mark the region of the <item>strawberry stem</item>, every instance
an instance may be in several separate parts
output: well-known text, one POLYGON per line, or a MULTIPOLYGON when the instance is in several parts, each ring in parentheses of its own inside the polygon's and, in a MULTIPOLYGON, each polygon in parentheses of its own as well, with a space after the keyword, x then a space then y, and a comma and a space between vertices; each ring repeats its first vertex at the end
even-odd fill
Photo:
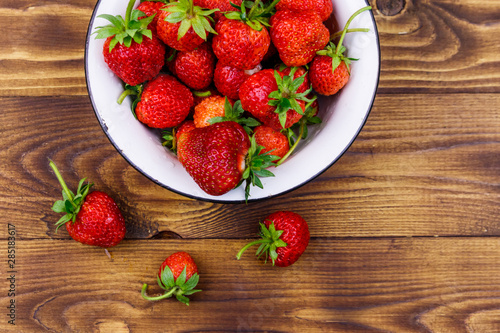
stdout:
POLYGON ((125 20, 126 24, 127 25, 130 20, 132 10, 135 3, 135 0, 130 0, 126 10, 125 16, 125 20))
POLYGON ((49 164, 52 169, 54 172, 59 182, 62 187, 68 198, 68 199, 73 206, 74 207, 76 207, 76 205, 73 200, 74 198, 71 192, 67 186, 63 178, 58 169, 53 161, 49 159, 49 164))
POLYGON ((240 259, 242 255, 246 250, 252 246, 259 244, 267 243, 271 243, 274 241, 271 239, 261 239, 251 242, 246 245, 237 253, 236 258, 238 260, 240 259))
MULTIPOLYGON (((371 31, 367 28, 353 28, 351 29, 347 29, 346 33, 359 32, 367 32, 371 31)), ((343 30, 341 31, 339 31, 331 35, 330 40, 331 41, 332 41, 336 38, 343 34, 343 30)))
POLYGON ((141 296, 145 299, 151 301, 155 301, 171 297, 172 295, 176 294, 177 291, 180 290, 178 287, 175 287, 163 294, 158 296, 148 296, 146 292, 148 285, 144 283, 141 292, 141 296))
POLYGON ((303 136, 306 124, 306 119, 301 119, 299 134, 297 139, 293 145, 283 157, 276 163, 276 167, 282 164, 292 153, 298 145, 298 144, 301 140, 303 136))
POLYGON ((354 18, 361 13, 372 8, 371 6, 367 6, 365 7, 364 7, 355 12, 348 20, 342 32, 339 42, 338 42, 336 54, 339 55, 340 55, 341 46, 348 29, 348 27, 354 18))

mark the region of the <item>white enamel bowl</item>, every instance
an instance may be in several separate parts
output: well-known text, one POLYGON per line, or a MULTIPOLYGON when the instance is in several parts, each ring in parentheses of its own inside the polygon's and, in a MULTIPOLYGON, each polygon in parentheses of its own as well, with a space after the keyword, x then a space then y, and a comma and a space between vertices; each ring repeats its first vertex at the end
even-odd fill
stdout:
MULTIPOLYGON (((281 166, 272 170, 276 177, 262 178, 264 189, 252 187, 250 201, 264 199, 289 192, 307 183, 322 173, 338 160, 353 142, 366 122, 373 103, 378 85, 380 65, 380 56, 378 35, 373 14, 369 10, 358 15, 352 22, 349 28, 367 28, 371 31, 364 33, 351 33, 346 36, 344 43, 348 51, 348 56, 360 59, 352 63, 350 82, 334 97, 319 97, 320 108, 319 115, 323 120, 322 124, 311 126, 309 130, 309 136, 281 166)), ((115 0, 100 0, 96 5, 88 28, 85 53, 85 69, 88 92, 98 120, 108 138, 120 154, 135 168, 155 183, 169 190, 191 198, 222 203, 234 203, 245 202, 243 185, 222 196, 211 196, 202 191, 186 172, 175 156, 163 147, 157 130, 150 129, 138 122, 131 113, 129 97, 119 106, 116 101, 123 90, 121 81, 109 70, 103 59, 102 52, 104 40, 96 40, 92 34, 98 26, 106 25, 107 21, 96 16, 103 14, 125 15, 125 6, 123 1, 115 0)), ((352 14, 359 9, 368 5, 365 0, 334 1, 334 14, 341 28, 352 14)))

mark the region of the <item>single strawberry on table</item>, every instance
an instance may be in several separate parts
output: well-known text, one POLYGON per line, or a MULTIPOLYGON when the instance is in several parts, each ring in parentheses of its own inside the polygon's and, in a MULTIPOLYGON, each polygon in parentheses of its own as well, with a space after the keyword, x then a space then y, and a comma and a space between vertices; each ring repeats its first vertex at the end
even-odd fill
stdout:
MULTIPOLYGON (((344 55, 346 49, 342 44, 347 32, 349 32, 348 26, 356 16, 365 11, 371 9, 371 6, 366 6, 357 11, 350 17, 341 33, 340 39, 337 46, 331 41, 323 50, 318 50, 310 66, 310 70, 309 75, 313 89, 320 94, 328 96, 335 94, 346 85, 350 77, 350 71, 349 66, 352 61, 358 59, 349 58, 344 55)), ((369 31, 366 29, 355 29, 355 31, 369 31)))
POLYGON ((323 49, 329 41, 330 35, 329 31, 323 23, 318 13, 313 11, 301 11, 299 12, 287 10, 278 10, 270 19, 271 26, 270 33, 272 41, 277 50, 282 61, 288 66, 302 66, 312 61, 317 51, 323 49))
POLYGON ((159 38, 167 45, 179 51, 192 51, 208 39, 208 33, 216 33, 211 25, 213 20, 210 15, 219 9, 206 10, 198 6, 193 5, 193 0, 180 0, 175 2, 171 2, 160 10, 157 26, 157 33, 159 38))
POLYGON ((62 193, 63 199, 55 202, 52 208, 56 213, 65 213, 56 224, 57 227, 56 231, 63 225, 65 225, 69 235, 75 240, 84 244, 108 248, 117 245, 124 237, 126 232, 125 221, 118 207, 113 199, 105 193, 100 191, 94 191, 89 193, 92 183, 84 184, 86 179, 80 180, 76 193, 73 193, 68 187, 58 169, 53 161, 49 161, 49 165, 53 170, 59 182, 63 189, 62 193))
POLYGON ((164 294, 157 296, 148 296, 146 292, 148 285, 144 283, 141 292, 141 294, 144 299, 152 301, 156 301, 174 296, 181 302, 189 306, 189 298, 186 297, 202 290, 194 289, 197 285, 199 281, 198 269, 192 257, 187 252, 176 252, 166 258, 160 267, 157 277, 158 285, 165 290, 164 294))
POLYGON ((97 17, 106 19, 112 23, 110 25, 98 27, 95 33, 97 39, 106 39, 104 43, 103 52, 104 59, 111 71, 127 84, 134 86, 142 83, 155 77, 163 67, 165 59, 165 46, 158 38, 154 36, 148 26, 152 21, 155 16, 145 17, 141 11, 133 10, 134 0, 130 0, 126 12, 125 20, 120 16, 113 16, 106 14, 100 15, 97 17))
POLYGON ((248 244, 239 251, 236 257, 239 260, 245 250, 254 245, 259 245, 256 255, 259 257, 264 255, 266 260, 271 260, 274 266, 285 267, 290 266, 298 260, 308 246, 310 235, 307 222, 298 214, 290 211, 277 211, 266 217, 263 223, 260 223, 260 233, 261 239, 252 242, 248 244))
POLYGON ((212 43, 213 51, 221 64, 244 70, 249 70, 254 68, 262 61, 268 50, 271 41, 267 27, 271 9, 275 6, 277 0, 267 7, 263 7, 259 0, 257 0, 248 12, 244 1, 239 11, 234 11, 228 12, 217 21, 215 28, 216 34, 213 38, 212 43))

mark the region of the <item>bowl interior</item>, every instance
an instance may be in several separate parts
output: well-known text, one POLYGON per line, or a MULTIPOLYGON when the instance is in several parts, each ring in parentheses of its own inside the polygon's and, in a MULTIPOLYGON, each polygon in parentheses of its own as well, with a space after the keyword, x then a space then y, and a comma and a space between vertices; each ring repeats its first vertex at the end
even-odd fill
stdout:
MULTIPOLYGON (((379 44, 377 30, 372 13, 368 11, 360 14, 351 23, 350 28, 367 28, 371 30, 366 33, 352 33, 347 35, 344 42, 349 57, 360 59, 351 64, 351 77, 347 85, 336 95, 332 97, 319 96, 321 124, 309 127, 309 136, 301 144, 287 161, 277 168, 273 168, 274 177, 262 178, 264 189, 252 187, 250 201, 257 200, 283 194, 299 187, 322 173, 338 160, 355 139, 366 121, 374 100, 378 84, 380 64, 379 44)), ((154 182, 170 190, 188 197, 216 202, 245 202, 243 185, 221 196, 211 196, 202 191, 186 172, 175 156, 162 146, 158 130, 151 129, 143 125, 135 119, 130 110, 130 102, 128 98, 120 105, 116 102, 123 89, 122 83, 108 68, 103 59, 102 52, 104 40, 96 40, 92 34, 96 27, 108 24, 106 20, 96 17, 102 14, 125 15, 125 7, 122 1, 100 0, 95 7, 88 30, 85 54, 85 67, 88 91, 96 115, 104 131, 114 146, 129 163, 154 182)), ((354 12, 368 4, 365 0, 337 1, 334 5, 334 15, 341 28, 354 12)))

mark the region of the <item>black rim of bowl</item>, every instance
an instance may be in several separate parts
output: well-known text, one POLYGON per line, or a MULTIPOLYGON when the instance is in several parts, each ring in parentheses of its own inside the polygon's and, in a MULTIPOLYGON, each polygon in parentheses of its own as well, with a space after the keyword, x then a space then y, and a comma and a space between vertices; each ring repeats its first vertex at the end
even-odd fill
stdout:
MULTIPOLYGON (((373 90, 373 94, 365 116, 360 126, 350 141, 339 155, 329 164, 320 171, 303 182, 287 190, 275 194, 260 198, 249 198, 248 201, 243 200, 219 200, 215 198, 208 198, 195 196, 170 187, 160 182, 147 174, 130 159, 117 145, 109 134, 107 127, 99 115, 93 98, 89 80, 88 65, 88 48, 90 39, 92 34, 91 30, 96 16, 96 12, 102 0, 98 0, 95 6, 88 26, 86 38, 84 58, 86 83, 88 95, 91 102, 94 113, 103 131, 108 139, 120 155, 134 168, 151 181, 160 186, 170 191, 191 199, 214 203, 229 204, 235 204, 255 202, 266 200, 287 194, 309 183, 322 174, 336 163, 345 153, 350 147, 356 139, 366 123, 373 106, 376 96, 380 79, 381 60, 380 45, 378 30, 372 10, 369 11, 370 16, 375 30, 375 35, 378 54, 378 67, 377 80, 373 90)), ((370 4, 365 0, 366 5, 370 4)))

